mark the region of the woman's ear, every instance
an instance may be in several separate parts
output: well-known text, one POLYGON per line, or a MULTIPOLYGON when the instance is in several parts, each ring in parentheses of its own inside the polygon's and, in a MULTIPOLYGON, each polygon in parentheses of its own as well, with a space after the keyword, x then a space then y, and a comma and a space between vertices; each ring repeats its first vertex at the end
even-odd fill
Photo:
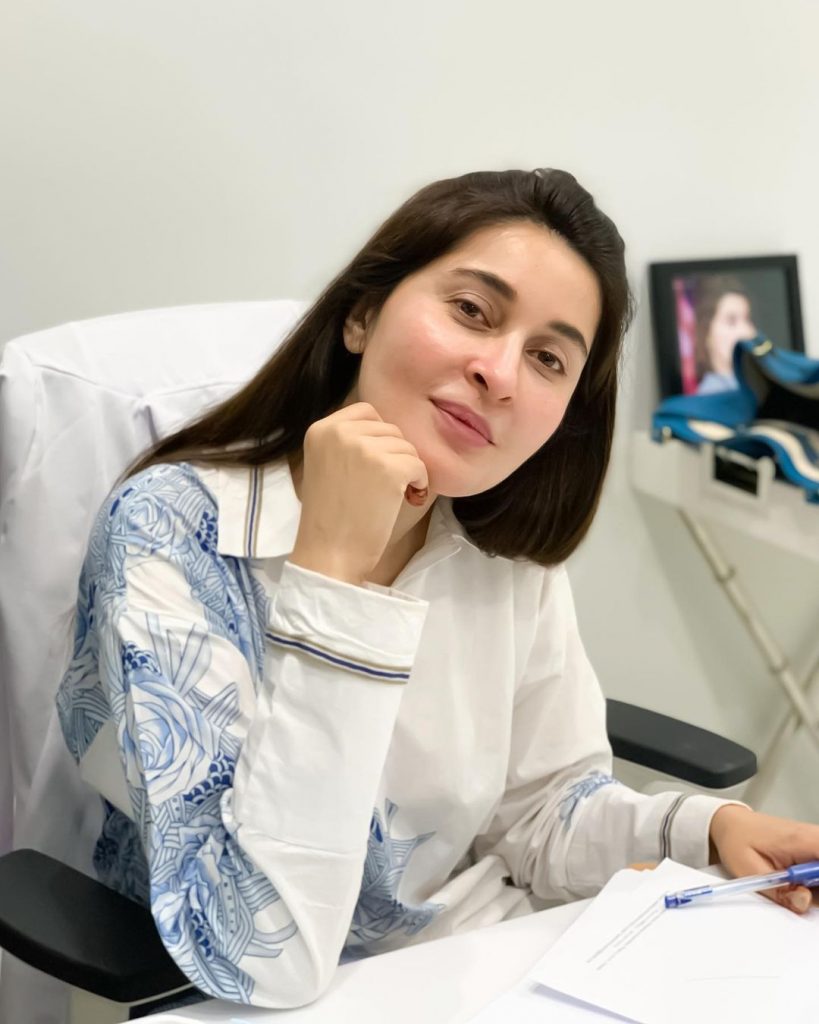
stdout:
POLYGON ((363 353, 366 337, 366 333, 364 324, 360 319, 356 318, 351 314, 344 323, 343 330, 343 338, 345 346, 350 353, 357 354, 363 353))
POLYGON ((361 310, 360 305, 350 313, 345 321, 343 329, 343 337, 345 346, 349 352, 356 354, 363 354, 366 345, 371 324, 376 320, 372 309, 361 310))

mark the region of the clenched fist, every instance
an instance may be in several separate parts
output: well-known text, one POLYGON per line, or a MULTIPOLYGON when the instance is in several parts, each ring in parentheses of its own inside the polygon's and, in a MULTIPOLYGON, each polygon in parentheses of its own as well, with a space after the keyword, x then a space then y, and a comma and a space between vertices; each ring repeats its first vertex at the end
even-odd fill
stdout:
POLYGON ((371 404, 360 402, 343 408, 312 424, 305 434, 301 489, 302 511, 296 542, 289 560, 294 564, 352 583, 361 584, 378 564, 388 544, 405 496, 411 501, 412 490, 424 493, 428 487, 427 470, 413 445, 405 439, 397 426, 384 421, 371 404))

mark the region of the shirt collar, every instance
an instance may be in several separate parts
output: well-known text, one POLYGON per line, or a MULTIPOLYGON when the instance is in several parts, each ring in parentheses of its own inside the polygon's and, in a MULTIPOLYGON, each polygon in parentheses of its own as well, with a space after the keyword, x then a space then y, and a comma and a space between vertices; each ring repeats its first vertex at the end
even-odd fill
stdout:
MULTIPOLYGON (((264 559, 291 554, 295 544, 301 513, 301 504, 296 494, 288 462, 286 458, 263 466, 195 466, 196 471, 213 495, 218 507, 218 553, 229 556, 264 559)), ((425 544, 417 555, 421 556, 433 547, 437 554, 444 554, 443 548, 458 549, 462 544, 480 550, 468 536, 453 513, 451 499, 438 497, 433 508, 425 544)))

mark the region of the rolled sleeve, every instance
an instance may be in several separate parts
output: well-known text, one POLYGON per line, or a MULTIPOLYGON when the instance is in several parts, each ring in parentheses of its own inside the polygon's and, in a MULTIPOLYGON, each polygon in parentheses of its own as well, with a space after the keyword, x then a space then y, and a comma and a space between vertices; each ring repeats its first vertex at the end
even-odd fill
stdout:
POLYGON ((286 563, 271 610, 267 635, 270 642, 268 678, 275 679, 275 687, 264 686, 238 765, 234 809, 237 821, 264 822, 263 832, 274 842, 364 857, 370 819, 403 691, 402 684, 410 675, 429 603, 391 591, 359 587, 286 563))
POLYGON ((273 643, 301 651, 309 656, 382 682, 407 682, 416 652, 429 602, 380 587, 361 587, 330 578, 287 562, 284 566, 267 634, 273 643))

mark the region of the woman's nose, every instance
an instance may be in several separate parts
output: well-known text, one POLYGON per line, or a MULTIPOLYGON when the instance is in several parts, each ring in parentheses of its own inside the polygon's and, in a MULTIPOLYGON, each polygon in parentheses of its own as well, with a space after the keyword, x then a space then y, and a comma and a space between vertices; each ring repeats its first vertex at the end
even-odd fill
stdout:
POLYGON ((477 379, 493 398, 499 399, 511 397, 515 392, 520 362, 520 342, 511 336, 507 336, 488 339, 484 337, 480 346, 472 355, 467 366, 468 375, 473 379, 477 379))

